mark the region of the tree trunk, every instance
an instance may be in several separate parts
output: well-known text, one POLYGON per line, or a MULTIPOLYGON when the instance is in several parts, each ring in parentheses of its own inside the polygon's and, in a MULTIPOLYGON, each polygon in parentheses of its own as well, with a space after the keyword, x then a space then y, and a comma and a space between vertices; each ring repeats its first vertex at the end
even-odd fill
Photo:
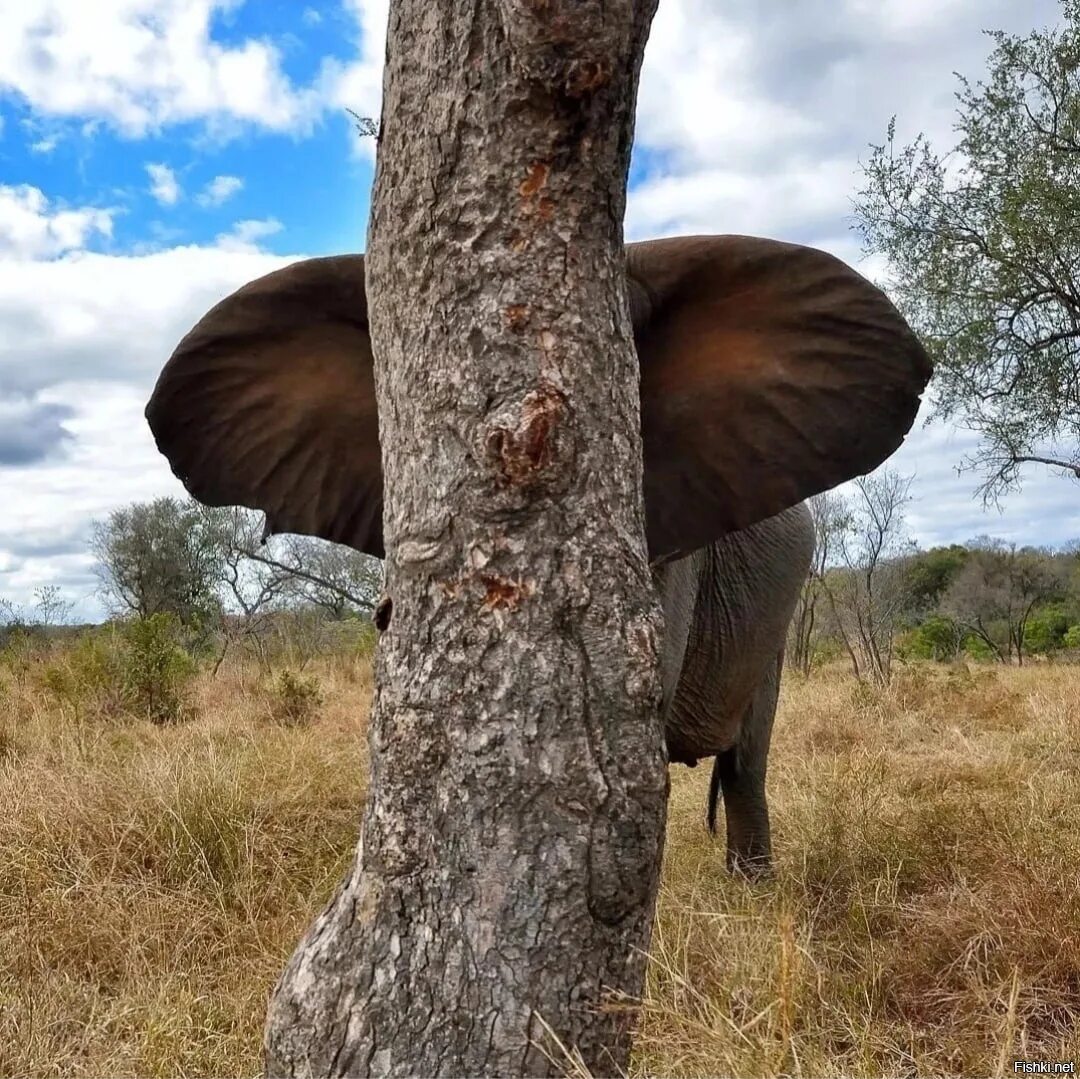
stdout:
POLYGON ((839 612, 839 607, 834 594, 828 585, 824 585, 826 596, 829 602, 832 616, 853 666, 854 677, 861 680, 862 673, 856 652, 839 612))
POLYGON ((789 668, 797 671, 805 677, 809 676, 811 669, 811 652, 817 600, 815 579, 811 576, 804 584, 790 631, 792 646, 786 650, 786 662, 789 668))
POLYGON ((399 0, 391 2, 382 124, 366 269, 384 466, 389 625, 380 642, 370 736, 372 780, 355 866, 291 960, 277 988, 266 1026, 267 1072, 272 1075, 550 1075, 570 1070, 559 1043, 598 1074, 627 1067, 632 1016, 626 1009, 599 1010, 605 990, 640 995, 657 886, 667 797, 658 669, 659 617, 644 543, 637 363, 626 304, 621 229, 638 72, 656 0, 399 0))

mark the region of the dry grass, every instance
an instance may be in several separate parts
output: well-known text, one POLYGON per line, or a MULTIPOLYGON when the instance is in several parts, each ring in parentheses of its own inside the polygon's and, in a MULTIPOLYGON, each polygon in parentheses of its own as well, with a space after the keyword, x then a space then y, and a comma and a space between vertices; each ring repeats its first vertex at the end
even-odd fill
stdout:
POLYGON ((653 948, 653 964, 637 1053, 637 1071, 656 1075, 991 1075, 1012 1072, 1012 1059, 1080 1060, 1080 668, 1043 667, 1008 671, 919 668, 902 672, 894 688, 879 694, 835 674, 785 686, 770 775, 779 865, 774 884, 749 889, 715 872, 720 851, 701 838, 698 821, 707 776, 690 773, 675 784, 664 889, 653 948))
MULTIPOLYGON (((747 887, 722 873, 722 849, 701 826, 707 771, 675 768, 665 877, 634 1067, 637 1075, 1012 1075, 1012 1058, 1080 1059, 1080 668, 1041 666, 1023 670, 910 668, 887 693, 869 692, 836 670, 785 686, 770 777, 779 873, 770 885, 747 887)), ((29 668, 0 676, 0 1075, 256 1075, 267 992, 314 909, 329 895, 353 850, 366 765, 360 728, 371 686, 363 660, 317 664, 323 702, 310 726, 283 726, 257 676, 233 671, 199 683, 194 721, 170 728, 61 712, 29 668)))
POLYGON ((303 729, 272 722, 275 701, 254 676, 207 679, 198 689, 197 720, 172 728, 119 720, 80 721, 57 715, 30 676, 8 690, 0 720, 6 764, 0 764, 0 1076, 233 1076, 258 1073, 262 1022, 268 991, 308 920, 339 880, 357 837, 365 753, 361 723, 371 691, 366 670, 349 671, 340 663, 318 670, 328 699, 316 724, 303 729))

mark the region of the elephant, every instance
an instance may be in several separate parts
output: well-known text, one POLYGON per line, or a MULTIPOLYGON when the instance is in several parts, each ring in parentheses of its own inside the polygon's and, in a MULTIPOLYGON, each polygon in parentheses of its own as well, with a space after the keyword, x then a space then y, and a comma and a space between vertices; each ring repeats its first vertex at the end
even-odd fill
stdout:
MULTIPOLYGON (((806 498, 875 468, 898 448, 913 422, 932 369, 927 354, 900 313, 879 289, 836 257, 810 247, 744 235, 703 235, 652 240, 625 246, 627 296, 639 362, 646 532, 650 563, 665 619, 661 661, 664 730, 670 762, 690 765, 714 757, 707 809, 708 826, 715 831, 718 800, 724 799, 728 868, 752 876, 770 871, 771 856, 765 775, 788 623, 809 566, 814 539, 806 498)), ((266 531, 313 534, 382 557, 382 476, 362 254, 305 259, 249 283, 213 307, 179 343, 160 375, 145 412, 157 445, 193 497, 209 505, 244 505, 266 513, 266 531)))

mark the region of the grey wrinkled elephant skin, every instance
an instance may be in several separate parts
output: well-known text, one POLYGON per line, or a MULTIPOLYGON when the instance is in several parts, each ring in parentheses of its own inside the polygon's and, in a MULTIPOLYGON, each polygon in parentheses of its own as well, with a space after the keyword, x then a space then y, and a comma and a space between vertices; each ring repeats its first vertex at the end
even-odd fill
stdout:
MULTIPOLYGON (((668 621, 663 651, 664 717, 671 761, 689 763, 715 756, 708 816, 714 825, 718 795, 724 793, 729 866, 753 873, 768 867, 770 843, 763 782, 786 629, 809 563, 813 536, 804 500, 876 467, 898 448, 913 422, 932 368, 924 349, 885 293, 837 258, 812 248, 754 237, 716 235, 660 239, 626 245, 626 292, 639 362, 645 529, 649 555, 668 621)), ((303 260, 248 284, 219 303, 184 337, 165 366, 145 411, 157 445, 193 496, 208 505, 246 505, 266 513, 266 533, 292 532, 317 536, 383 557, 381 454, 362 254, 303 260)), ((536 336, 538 354, 556 339, 540 304, 518 329, 536 336)))
POLYGON ((692 765, 702 758, 715 756, 708 808, 709 827, 715 829, 717 799, 723 793, 727 830, 727 861, 729 868, 752 875, 769 868, 771 853, 765 786, 766 763, 777 700, 787 627, 811 563, 814 541, 813 525, 807 507, 801 504, 746 529, 728 535, 682 559, 653 570, 665 616, 665 634, 661 661, 665 731, 670 760, 692 765))

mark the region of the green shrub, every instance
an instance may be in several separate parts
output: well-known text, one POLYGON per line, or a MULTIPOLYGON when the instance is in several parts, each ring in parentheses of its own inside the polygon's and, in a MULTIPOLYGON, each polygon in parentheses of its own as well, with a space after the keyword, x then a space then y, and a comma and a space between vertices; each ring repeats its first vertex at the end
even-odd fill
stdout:
POLYGON ((123 689, 128 710, 157 723, 175 722, 185 717, 189 710, 188 689, 196 670, 196 663, 181 645, 183 627, 172 614, 163 613, 125 623, 119 632, 123 643, 123 689))
POLYGON ((962 635, 954 621, 945 616, 935 614, 929 616, 919 625, 901 638, 899 645, 900 654, 902 659, 930 659, 940 661, 953 660, 959 652, 962 635))
POLYGON ((1069 627, 1063 637, 1062 642, 1063 646, 1068 649, 1080 649, 1080 623, 1069 627))
POLYGON ((88 715, 115 715, 125 710, 123 686, 123 659, 116 632, 111 626, 97 631, 86 633, 42 669, 41 680, 44 687, 61 705, 67 707, 78 719, 88 715))
POLYGON ((1027 624, 1025 634, 1025 650, 1030 653, 1050 653, 1058 650, 1064 646, 1064 639, 1069 628, 1069 620, 1062 606, 1056 604, 1047 607, 1032 615, 1027 624))
POLYGON ((197 666, 181 646, 181 625, 171 614, 158 614, 85 634, 60 656, 45 666, 41 676, 43 686, 79 719, 89 716, 105 717, 128 714, 157 723, 175 722, 185 717, 189 709, 188 688, 197 666))
POLYGON ((270 705, 271 716, 277 721, 289 726, 303 725, 311 721, 322 702, 321 690, 317 678, 295 674, 287 669, 280 671, 272 686, 270 705))
POLYGON ((0 626, 0 665, 17 675, 25 675, 48 647, 48 640, 33 626, 29 626, 19 622, 12 622, 0 626))
POLYGON ((968 634, 963 641, 963 651, 972 658, 978 660, 995 660, 999 658, 988 644, 981 638, 973 634, 968 634))

